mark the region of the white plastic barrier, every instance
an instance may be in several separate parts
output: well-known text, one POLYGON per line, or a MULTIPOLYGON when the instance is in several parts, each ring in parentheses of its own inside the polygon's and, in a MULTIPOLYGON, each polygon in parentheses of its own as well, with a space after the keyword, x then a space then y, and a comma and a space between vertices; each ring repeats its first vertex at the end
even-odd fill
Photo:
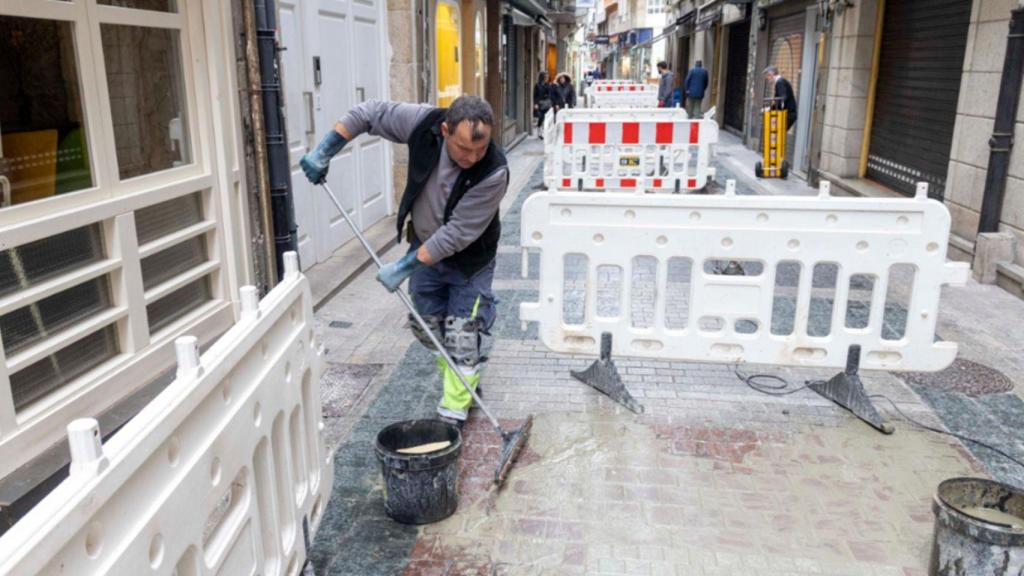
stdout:
POLYGON ((602 84, 591 86, 587 93, 587 103, 589 108, 655 108, 659 105, 657 100, 658 86, 649 84, 625 83, 618 84, 602 84))
POLYGON ((601 332, 611 332, 616 354, 707 362, 747 362, 839 368, 844 366, 849 345, 860 344, 864 369, 935 371, 950 365, 958 349, 955 343, 934 341, 941 285, 966 283, 968 266, 944 261, 951 219, 944 204, 927 198, 923 183, 914 199, 830 198, 826 181, 819 197, 736 196, 732 184, 725 196, 550 192, 532 195, 523 205, 521 236, 526 274, 527 248, 541 249, 539 302, 520 304, 521 320, 538 322, 541 340, 552 350, 569 353, 598 353, 601 332))
POLYGON ((708 115, 702 118, 689 119, 684 109, 663 108, 659 109, 571 109, 560 111, 554 120, 549 113, 544 125, 546 162, 545 183, 551 189, 596 190, 638 190, 680 192, 703 189, 714 174, 711 161, 719 134, 718 124, 708 115))
POLYGON ((176 380, 102 446, 94 420, 77 420, 69 427, 72 461, 71 475, 0 539, 0 575, 184 575, 298 574, 307 558, 307 544, 317 529, 330 495, 333 471, 321 437, 322 423, 318 384, 322 369, 322 353, 314 344, 312 300, 307 280, 299 274, 295 254, 285 255, 286 278, 260 302, 254 287, 241 289, 242 318, 200 357, 193 337, 177 339, 178 371, 176 380))

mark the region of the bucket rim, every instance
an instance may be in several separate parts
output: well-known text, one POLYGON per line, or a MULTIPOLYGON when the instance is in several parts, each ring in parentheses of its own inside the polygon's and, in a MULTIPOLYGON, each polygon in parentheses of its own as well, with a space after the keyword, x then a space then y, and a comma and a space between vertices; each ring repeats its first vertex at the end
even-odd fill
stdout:
POLYGON ((429 467, 443 466, 448 456, 456 455, 461 451, 463 440, 461 432, 457 426, 438 419, 420 418, 395 422, 381 429, 375 437, 374 443, 377 454, 383 459, 403 461, 416 461, 424 464, 428 462, 432 463, 436 460, 443 460, 429 467), (447 447, 441 450, 424 454, 404 454, 383 445, 380 438, 385 432, 403 425, 415 424, 421 422, 428 422, 434 425, 441 425, 451 431, 455 431, 455 440, 447 447))
POLYGON ((969 482, 984 483, 996 488, 1001 488, 1024 499, 1024 490, 997 480, 981 477, 959 476, 941 481, 936 489, 933 500, 936 514, 940 511, 948 513, 952 520, 982 529, 990 535, 998 534, 999 538, 1012 537, 1015 541, 1024 537, 1024 529, 1018 529, 988 522, 965 513, 953 504, 947 501, 942 495, 943 489, 955 484, 969 482))

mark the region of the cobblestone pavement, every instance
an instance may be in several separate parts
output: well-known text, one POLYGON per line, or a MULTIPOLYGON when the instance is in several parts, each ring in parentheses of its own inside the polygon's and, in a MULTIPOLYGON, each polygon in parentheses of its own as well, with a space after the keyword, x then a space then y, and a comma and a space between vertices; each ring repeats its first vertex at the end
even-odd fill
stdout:
MULTIPOLYGON (((446 521, 423 527, 401 526, 384 516, 380 470, 372 449, 376 432, 394 421, 432 416, 441 391, 432 356, 409 336, 400 303, 383 292, 367 271, 319 311, 319 334, 328 350, 328 370, 322 383, 328 443, 336 448, 334 490, 312 552, 317 575, 463 574, 884 575, 924 575, 930 549, 932 492, 939 481, 952 476, 989 474, 1024 486, 1022 473, 986 450, 906 425, 884 401, 878 408, 898 426, 895 435, 883 436, 808 389, 781 397, 757 393, 738 378, 733 366, 630 359, 616 360, 624 381, 647 411, 637 417, 569 377, 568 370, 584 368, 593 358, 552 353, 537 340, 536 325, 521 329, 517 304, 536 299, 536 255, 531 255, 530 278, 520 277, 519 208, 541 179, 540 169, 506 201, 495 285, 499 314, 483 383, 490 408, 510 426, 532 413, 537 417, 529 445, 500 493, 489 486, 501 441, 475 410, 466 428, 461 467, 459 511, 446 521)), ((867 391, 884 395, 913 419, 983 438, 1021 457, 1024 410, 1018 391, 994 386, 958 389, 928 375, 903 380, 889 373, 864 373, 867 391)), ((1001 370, 1013 381, 1013 344, 1002 342, 1005 351, 971 341, 970 319, 986 308, 968 294, 950 293, 958 307, 942 314, 941 324, 974 362, 1001 370)), ((618 313, 617 289, 631 282, 631 311, 639 323, 650 322, 655 261, 638 263, 629 279, 616 266, 600 269, 598 305, 602 313, 618 313)), ((811 328, 828 333, 836 272, 812 270, 817 311, 811 328)), ((796 271, 782 271, 772 330, 793 329, 786 288, 796 287, 796 271)), ((808 379, 831 376, 820 371, 744 366, 744 373, 764 372, 786 378, 795 388, 808 379)), ((693 265, 682 259, 668 270, 669 289, 685 295, 693 265)), ((898 334, 906 313, 896 293, 885 314, 886 329, 898 334)), ((993 318, 980 333, 989 339, 1014 335, 1012 322, 993 318)), ((582 315, 580 285, 569 283, 565 316, 582 315)), ((540 143, 531 139, 511 155, 528 169, 540 143)), ((670 304, 669 322, 685 322, 688 306, 683 295, 670 304)), ((846 312, 848 326, 866 321, 866 310, 854 302, 846 312)), ((852 293, 865 297, 874 288, 869 279, 855 279, 852 293)), ((1019 301, 999 300, 1009 310, 1024 313, 1019 301)), ((580 262, 572 262, 568 274, 582 281, 580 262)), ((739 263, 746 274, 758 273, 755 263, 739 263)), ((396 247, 384 259, 396 259, 402 251, 396 247)))

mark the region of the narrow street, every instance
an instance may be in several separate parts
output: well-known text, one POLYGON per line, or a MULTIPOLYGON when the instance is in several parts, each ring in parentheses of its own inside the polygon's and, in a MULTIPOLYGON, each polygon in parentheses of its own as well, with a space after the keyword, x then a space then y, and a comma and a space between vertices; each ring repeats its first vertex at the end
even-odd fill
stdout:
MULTIPOLYGON (((336 447, 334 489, 312 552, 317 575, 439 574, 864 575, 925 575, 933 538, 931 500, 938 482, 955 476, 984 475, 1024 486, 1024 469, 982 447, 919 429, 902 418, 896 409, 922 423, 980 439, 1024 460, 1024 403, 1018 376, 1024 373, 1022 354, 1024 303, 997 288, 976 284, 944 290, 939 336, 960 343, 960 357, 951 368, 936 374, 862 373, 865 385, 886 419, 897 426, 894 435, 884 436, 810 390, 772 397, 749 387, 734 373, 780 375, 792 389, 832 374, 811 370, 616 359, 624 381, 647 411, 638 417, 571 378, 568 370, 585 368, 594 358, 551 353, 537 339, 535 325, 521 331, 517 304, 536 298, 537 265, 526 280, 520 275, 519 207, 541 187, 542 143, 532 137, 510 152, 513 181, 503 205, 503 232, 494 289, 500 301, 493 346, 482 382, 486 401, 509 426, 531 413, 537 416, 529 443, 502 491, 492 490, 491 479, 500 443, 484 417, 474 411, 464 433, 458 511, 444 522, 420 527, 399 525, 384 515, 381 471, 372 447, 378 430, 396 421, 432 417, 441 390, 432 355, 411 338, 400 302, 383 291, 369 268, 322 307, 317 314, 318 332, 326 346, 328 367, 321 385, 329 444, 336 447)), ((815 193, 800 180, 774 181, 770 190, 758 184, 730 153, 730 137, 725 136, 717 163, 716 189, 724 188, 726 177, 738 176, 739 193, 815 193)), ((401 245, 386 253, 385 262, 401 256, 401 245)))

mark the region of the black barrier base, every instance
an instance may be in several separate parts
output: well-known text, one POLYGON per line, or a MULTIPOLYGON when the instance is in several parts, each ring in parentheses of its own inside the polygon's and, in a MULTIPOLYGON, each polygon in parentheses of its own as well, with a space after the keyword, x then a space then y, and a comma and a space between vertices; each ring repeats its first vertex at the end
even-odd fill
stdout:
POLYGON ((860 345, 853 345, 849 347, 846 369, 829 380, 810 383, 808 387, 829 400, 848 410, 860 419, 885 434, 891 434, 895 431, 893 426, 885 422, 867 394, 859 375, 860 345))
POLYGON ((592 363, 586 370, 580 371, 570 370, 570 374, 578 380, 604 394, 633 412, 639 414, 644 411, 643 406, 636 401, 626 388, 611 357, 612 334, 605 332, 602 336, 600 358, 592 363))

